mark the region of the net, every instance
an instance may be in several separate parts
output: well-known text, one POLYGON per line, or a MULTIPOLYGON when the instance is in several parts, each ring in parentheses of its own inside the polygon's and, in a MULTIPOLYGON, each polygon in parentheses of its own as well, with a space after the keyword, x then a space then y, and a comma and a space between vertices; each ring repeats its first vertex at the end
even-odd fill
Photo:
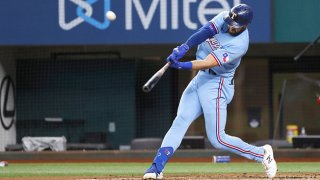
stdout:
POLYGON ((173 115, 172 108, 173 103, 172 96, 173 81, 174 77, 170 75, 170 71, 158 84, 151 93, 146 94, 141 91, 142 86, 148 78, 162 66, 162 62, 145 60, 124 59, 120 58, 90 59, 67 58, 66 57, 55 59, 23 59, 17 61, 17 130, 18 128, 17 138, 19 143, 24 136, 65 136, 69 143, 110 143, 111 148, 116 148, 120 145, 130 144, 131 140, 138 137, 162 137, 171 124, 173 115))

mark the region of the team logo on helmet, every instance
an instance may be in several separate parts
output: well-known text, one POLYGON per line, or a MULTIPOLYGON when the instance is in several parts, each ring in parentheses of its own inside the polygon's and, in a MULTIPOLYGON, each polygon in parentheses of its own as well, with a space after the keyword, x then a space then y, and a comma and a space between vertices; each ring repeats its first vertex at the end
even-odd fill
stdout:
POLYGON ((237 14, 233 12, 231 12, 231 19, 234 20, 235 20, 235 19, 237 16, 237 14))

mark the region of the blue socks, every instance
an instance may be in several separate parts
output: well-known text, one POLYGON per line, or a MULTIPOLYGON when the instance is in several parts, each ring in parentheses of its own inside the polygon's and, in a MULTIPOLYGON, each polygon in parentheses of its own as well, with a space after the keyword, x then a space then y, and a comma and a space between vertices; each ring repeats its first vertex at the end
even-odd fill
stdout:
POLYGON ((158 151, 157 155, 156 156, 153 161, 152 166, 155 165, 156 169, 157 169, 157 173, 161 173, 163 171, 164 167, 169 159, 172 157, 173 153, 173 148, 171 147, 161 147, 158 151))

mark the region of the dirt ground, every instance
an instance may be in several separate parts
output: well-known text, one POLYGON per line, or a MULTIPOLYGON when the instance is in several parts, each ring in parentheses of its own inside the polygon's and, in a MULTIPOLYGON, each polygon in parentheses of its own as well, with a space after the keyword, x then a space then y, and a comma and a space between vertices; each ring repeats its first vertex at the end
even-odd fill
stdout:
MULTIPOLYGON (((164 174, 164 180, 208 180, 212 179, 227 180, 244 180, 263 179, 267 179, 264 173, 241 173, 243 174, 235 173, 228 173, 224 174, 198 175, 168 175, 164 174)), ((44 176, 34 177, 26 177, 6 178, 0 177, 1 180, 142 180, 142 175, 140 176, 95 176, 64 176, 48 177, 44 176)), ((129 158, 127 159, 117 159, 117 161, 113 161, 108 159, 102 160, 83 159, 79 160, 15 160, 9 162, 22 163, 38 163, 49 162, 53 163, 55 162, 59 163, 64 162, 117 162, 150 162, 150 159, 135 159, 129 158)), ((320 172, 315 173, 278 173, 275 179, 276 180, 320 180, 320 172)), ((319 162, 320 159, 312 157, 313 158, 278 158, 276 162, 319 162)), ((174 158, 172 162, 211 162, 206 158, 190 158, 192 159, 184 158, 174 158)), ((231 162, 251 162, 243 158, 233 158, 231 162)))
MULTIPOLYGON (((245 173, 241 174, 231 173, 227 173, 229 174, 225 174, 201 175, 173 175, 165 176, 164 180, 207 180, 211 179, 228 180, 233 180, 231 179, 239 180, 266 179, 267 179, 263 173, 245 173)), ((140 180, 143 178, 135 176, 131 177, 119 176, 115 176, 93 177, 74 177, 67 176, 63 177, 31 177, 9 178, 1 178, 1 180, 140 180)), ((318 173, 278 173, 275 179, 275 180, 279 179, 280 180, 286 179, 288 180, 292 179, 297 180, 311 179, 318 180, 320 179, 320 172, 318 173)))

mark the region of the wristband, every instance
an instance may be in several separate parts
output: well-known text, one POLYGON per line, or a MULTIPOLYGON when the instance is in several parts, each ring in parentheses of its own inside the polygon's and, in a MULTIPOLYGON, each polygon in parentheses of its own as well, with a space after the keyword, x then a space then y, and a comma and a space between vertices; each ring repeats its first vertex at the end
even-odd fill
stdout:
POLYGON ((188 61, 190 62, 172 62, 172 65, 171 63, 170 67, 178 69, 191 70, 192 68, 192 62, 188 61))

